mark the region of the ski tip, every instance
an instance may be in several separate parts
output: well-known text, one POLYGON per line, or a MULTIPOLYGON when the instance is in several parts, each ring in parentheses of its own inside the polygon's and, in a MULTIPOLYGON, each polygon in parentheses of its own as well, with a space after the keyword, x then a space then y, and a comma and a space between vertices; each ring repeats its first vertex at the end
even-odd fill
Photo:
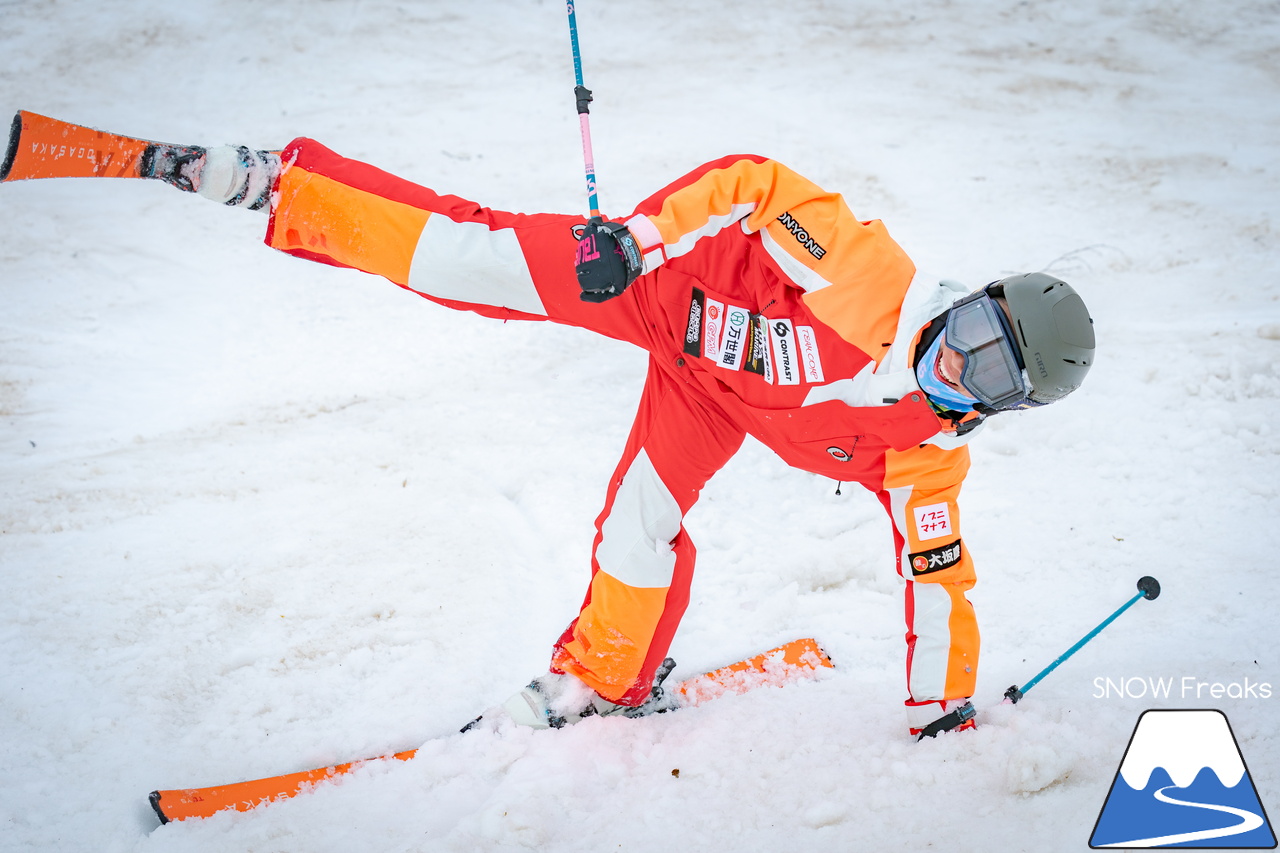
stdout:
POLYGON ((22 126, 22 111, 17 111, 14 116, 11 126, 10 135, 6 152, 3 162, 0 166, 0 182, 7 180, 17 155, 22 126))
POLYGON ((169 818, 165 814, 161 805, 162 793, 158 790, 150 793, 149 797, 149 801, 159 820, 162 826, 170 822, 169 818))

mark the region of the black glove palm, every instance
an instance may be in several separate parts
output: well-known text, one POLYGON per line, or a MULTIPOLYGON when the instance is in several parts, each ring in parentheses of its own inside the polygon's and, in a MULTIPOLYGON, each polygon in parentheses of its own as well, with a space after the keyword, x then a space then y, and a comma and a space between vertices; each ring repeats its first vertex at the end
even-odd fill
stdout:
POLYGON ((576 258, 576 272, 581 291, 580 298, 587 302, 600 303, 619 295, 640 275, 643 265, 640 246, 625 226, 620 223, 606 222, 599 217, 593 217, 583 228, 578 244, 576 258))

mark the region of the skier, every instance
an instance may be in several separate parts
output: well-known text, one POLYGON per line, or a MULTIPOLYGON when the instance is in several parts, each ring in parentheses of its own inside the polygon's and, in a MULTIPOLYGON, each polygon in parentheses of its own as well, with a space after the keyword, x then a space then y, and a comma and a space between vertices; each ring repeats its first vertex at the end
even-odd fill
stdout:
POLYGON ((967 294, 961 285, 920 274, 880 221, 859 221, 843 202, 775 161, 755 156, 729 156, 698 168, 656 193, 619 221, 505 213, 426 189, 300 138, 278 153, 240 148, 161 147, 143 173, 225 204, 268 212, 267 245, 298 257, 370 272, 443 305, 501 319, 547 320, 586 328, 640 346, 651 358, 636 419, 597 520, 589 587, 580 611, 553 647, 549 670, 504 702, 501 711, 522 726, 557 727, 596 714, 639 715, 662 707, 661 680, 669 669, 666 653, 687 603, 696 550, 682 523, 706 482, 752 434, 794 467, 868 488, 891 516, 897 570, 905 582, 907 726, 917 738, 973 726, 979 631, 967 593, 976 580, 972 556, 961 535, 958 496, 970 463, 966 444, 995 413, 1050 404, 1077 389, 1092 364, 1095 336, 1084 302, 1068 284, 1043 272, 1011 276, 967 294))

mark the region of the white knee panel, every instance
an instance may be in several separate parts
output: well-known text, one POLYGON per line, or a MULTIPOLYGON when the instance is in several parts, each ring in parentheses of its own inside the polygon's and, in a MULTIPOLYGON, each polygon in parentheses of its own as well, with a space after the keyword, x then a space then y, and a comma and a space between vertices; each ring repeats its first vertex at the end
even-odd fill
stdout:
POLYGON ((646 452, 642 449, 632 462, 618 490, 602 527, 602 540, 595 553, 600 569, 628 586, 643 588, 668 588, 673 580, 676 558, 671 543, 680 531, 682 515, 679 505, 659 476, 646 452))

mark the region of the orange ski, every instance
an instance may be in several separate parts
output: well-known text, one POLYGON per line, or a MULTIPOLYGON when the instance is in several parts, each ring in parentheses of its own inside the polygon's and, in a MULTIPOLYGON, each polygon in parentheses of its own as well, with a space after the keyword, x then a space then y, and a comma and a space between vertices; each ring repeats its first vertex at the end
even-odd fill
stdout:
POLYGON ((0 181, 57 177, 141 177, 140 164, 150 142, 105 132, 20 110, 14 117, 6 157, 0 171, 0 181))
MULTIPOLYGON (((392 759, 408 760, 414 757, 417 749, 386 756, 262 779, 198 789, 183 789, 151 792, 150 802, 162 823, 190 818, 203 818, 228 809, 247 811, 267 802, 293 797, 315 784, 347 773, 372 761, 392 759)), ((743 693, 759 687, 786 685, 800 678, 811 677, 824 668, 834 666, 815 640, 806 638, 794 641, 754 657, 680 682, 672 689, 678 698, 677 708, 691 707, 729 693, 743 693)))
POLYGON ((13 118, 8 146, 0 171, 0 181, 70 177, 157 178, 187 191, 195 191, 185 167, 203 156, 205 149, 195 146, 170 145, 102 131, 20 110, 13 118))

